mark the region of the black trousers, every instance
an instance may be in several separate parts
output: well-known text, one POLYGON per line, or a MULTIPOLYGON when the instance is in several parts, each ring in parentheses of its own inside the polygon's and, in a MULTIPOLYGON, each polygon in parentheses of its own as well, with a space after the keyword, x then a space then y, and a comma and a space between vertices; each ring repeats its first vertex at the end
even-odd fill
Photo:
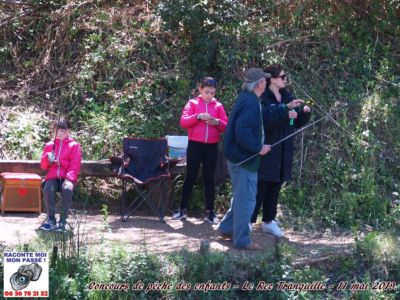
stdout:
POLYGON ((206 209, 209 210, 214 210, 215 190, 215 184, 214 180, 218 153, 218 143, 212 144, 208 144, 189 140, 187 151, 187 156, 186 175, 183 187, 180 205, 180 210, 187 209, 189 199, 191 195, 193 187, 196 181, 200 165, 202 163, 202 174, 205 191, 206 209))
POLYGON ((282 184, 281 182, 276 182, 258 181, 257 186, 257 191, 256 204, 251 220, 252 224, 256 222, 260 207, 263 205, 263 211, 262 222, 269 222, 275 219, 277 212, 277 206, 279 194, 282 184))
POLYGON ((56 192, 60 192, 61 196, 61 204, 60 221, 66 221, 71 203, 72 201, 73 191, 66 189, 62 189, 62 185, 65 179, 50 179, 45 181, 44 188, 44 194, 47 217, 51 219, 55 220, 55 210, 56 192))

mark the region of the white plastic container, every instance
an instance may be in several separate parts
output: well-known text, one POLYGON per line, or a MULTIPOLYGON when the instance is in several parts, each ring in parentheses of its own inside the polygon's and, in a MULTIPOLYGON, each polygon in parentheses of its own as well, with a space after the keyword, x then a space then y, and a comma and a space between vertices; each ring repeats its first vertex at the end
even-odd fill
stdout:
POLYGON ((175 159, 181 158, 182 160, 186 161, 186 152, 188 145, 188 136, 172 136, 166 135, 169 151, 169 157, 175 159))

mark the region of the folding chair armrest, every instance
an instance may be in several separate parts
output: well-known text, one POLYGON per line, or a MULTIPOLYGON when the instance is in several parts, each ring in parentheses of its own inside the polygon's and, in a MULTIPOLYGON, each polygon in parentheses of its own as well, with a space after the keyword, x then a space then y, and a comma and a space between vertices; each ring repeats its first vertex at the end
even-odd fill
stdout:
POLYGON ((161 162, 160 166, 162 169, 167 168, 171 168, 177 165, 182 159, 172 159, 168 157, 164 157, 161 162))
POLYGON ((124 156, 111 156, 110 158, 109 156, 110 164, 110 168, 112 172, 118 175, 120 175, 122 172, 123 168, 125 168, 129 163, 129 158, 128 158, 124 156))
POLYGON ((124 173, 126 174, 121 174, 117 177, 120 179, 127 181, 133 181, 135 184, 142 185, 145 183, 143 182, 137 178, 128 174, 124 173))
POLYGON ((122 164, 123 162, 123 157, 119 156, 110 156, 109 159, 111 163, 117 163, 122 164))

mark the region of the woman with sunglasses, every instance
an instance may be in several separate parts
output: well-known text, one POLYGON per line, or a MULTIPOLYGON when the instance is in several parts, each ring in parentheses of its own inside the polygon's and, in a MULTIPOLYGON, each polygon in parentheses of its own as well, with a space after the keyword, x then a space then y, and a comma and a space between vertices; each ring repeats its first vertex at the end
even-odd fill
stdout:
MULTIPOLYGON (((293 138, 290 138, 285 141, 272 148, 268 155, 262 156, 260 167, 258 172, 257 195, 255 209, 251 219, 251 223, 255 223, 261 206, 263 204, 262 225, 262 231, 270 233, 278 237, 283 237, 283 232, 277 223, 275 219, 277 212, 277 205, 281 187, 284 182, 291 180, 291 175, 293 156, 293 138)), ((271 145, 292 133, 295 129, 303 126, 309 121, 311 109, 306 105, 290 111, 287 119, 269 121, 265 123, 265 143, 271 145)), ((287 76, 282 66, 278 64, 271 64, 264 71, 271 74, 271 78, 267 78, 267 86, 264 93, 260 96, 263 105, 270 107, 280 104, 288 103, 296 98, 286 89, 287 80, 287 76)))
POLYGON ((188 202, 192 192, 193 187, 195 183, 200 165, 202 164, 203 171, 202 175, 205 190, 206 210, 206 216, 204 220, 212 224, 218 223, 214 212, 215 186, 214 180, 218 153, 218 144, 221 134, 225 130, 228 119, 223 106, 215 97, 217 86, 217 82, 214 78, 206 77, 198 85, 199 95, 193 99, 190 99, 184 107, 180 120, 181 127, 187 129, 189 141, 187 151, 187 155, 186 175, 183 187, 180 205, 180 209, 173 215, 172 219, 178 220, 187 218, 187 212, 188 202))

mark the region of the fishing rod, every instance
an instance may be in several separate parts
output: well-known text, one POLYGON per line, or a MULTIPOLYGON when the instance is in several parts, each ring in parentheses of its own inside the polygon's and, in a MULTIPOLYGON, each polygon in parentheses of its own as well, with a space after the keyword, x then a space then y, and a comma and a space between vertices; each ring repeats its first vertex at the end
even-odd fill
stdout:
MULTIPOLYGON (((299 129, 283 138, 276 142, 270 145, 270 149, 280 144, 286 140, 305 130, 310 127, 311 127, 329 117, 348 106, 347 102, 346 104, 339 108, 333 111, 328 113, 324 116, 305 126, 299 129)), ((259 153, 257 153, 238 163, 233 167, 237 167, 248 161, 253 158, 259 155, 259 153)))
MULTIPOLYGON (((345 108, 349 106, 348 102, 346 104, 339 108, 331 112, 327 113, 322 117, 311 123, 303 127, 289 135, 285 137, 271 145, 269 146, 272 148, 278 145, 284 141, 288 139, 310 127, 313 126, 318 123, 327 118, 334 120, 336 124, 338 122, 334 119, 333 119, 332 115, 345 108)), ((235 167, 239 166, 260 154, 257 153, 238 163, 233 166, 235 167)), ((359 98, 352 103, 353 104, 357 103, 366 98, 372 95, 373 92, 371 91, 364 96, 359 98)), ((365 144, 369 144, 368 143, 360 139, 355 137, 357 139, 361 141, 365 144)), ((319 109, 323 110, 321 107, 319 109)), ((305 90, 301 88, 303 91, 305 90)), ((339 123, 338 125, 341 127, 339 123)))
POLYGON ((372 75, 371 76, 373 77, 384 82, 388 84, 390 84, 394 86, 399 88, 400 86, 400 84, 398 83, 394 83, 390 81, 383 79, 383 78, 372 75))
MULTIPOLYGON (((313 108, 319 113, 323 115, 325 115, 329 112, 323 107, 323 105, 316 100, 310 93, 306 91, 304 87, 303 87, 295 80, 291 77, 288 79, 290 84, 291 82, 295 85, 304 93, 306 97, 308 97, 313 104, 315 104, 313 108), (318 106, 318 110, 317 108, 318 106)), ((331 117, 330 116, 330 120, 334 122, 336 125, 340 127, 344 130, 344 129, 336 120, 331 117)), ((299 74, 299 73, 292 70, 287 66, 285 66, 285 69, 290 70, 289 73, 295 73, 299 74)))
MULTIPOLYGON (((327 113, 322 117, 311 123, 303 127, 289 135, 276 142, 270 146, 271 148, 276 146, 286 140, 312 126, 313 126, 318 123, 327 118, 329 118, 334 120, 332 117, 332 115, 345 108, 349 106, 348 102, 346 104, 339 108, 329 113, 327 113)), ((257 153, 238 163, 233 166, 236 167, 241 165, 251 159, 259 155, 258 153, 257 153)), ((371 91, 364 96, 359 98, 352 103, 353 104, 357 103, 366 98, 372 95, 373 92, 371 91)), ((361 141, 368 144, 367 142, 360 140, 362 139, 356 138, 361 141)))
MULTIPOLYGON (((269 146, 272 148, 278 145, 288 139, 310 127, 311 127, 329 117, 348 106, 348 104, 345 104, 345 105, 331 112, 311 123, 305 126, 290 134, 276 142, 269 146)), ((235 166, 239 166, 249 160, 255 157, 260 154, 256 154, 246 159, 235 165, 235 166)))
POLYGON ((53 143, 51 155, 51 162, 52 164, 55 160, 55 149, 57 134, 58 134, 59 124, 61 116, 61 109, 58 115, 58 118, 56 122, 56 127, 53 143))
MULTIPOLYGON (((323 107, 323 105, 316 100, 310 93, 295 80, 292 78, 289 80, 295 85, 312 101, 315 105, 313 108, 319 113, 322 115, 324 115, 328 114, 327 110, 323 107)), ((365 145, 369 145, 367 144, 369 143, 356 136, 351 132, 340 124, 331 116, 329 116, 329 120, 331 121, 345 132, 352 138, 359 141, 360 142, 365 145)), ((299 74, 300 73, 293 71, 295 70, 291 70, 290 73, 295 73, 299 74)), ((360 101, 361 100, 366 97, 361 97, 363 98, 359 98, 356 102, 360 101)), ((288 70, 292 69, 287 66, 284 67, 288 70)), ((365 96, 370 96, 371 92, 365 96)), ((381 87, 378 88, 382 88, 382 85, 381 87)))
MULTIPOLYGON (((329 116, 329 120, 339 127, 350 136, 350 137, 364 145, 369 145, 369 143, 362 139, 358 137, 352 132, 345 128, 340 124, 331 116, 329 116)), ((290 80, 301 90, 302 90, 305 95, 318 106, 322 112, 318 112, 322 114, 327 114, 327 113, 321 104, 312 97, 309 92, 306 91, 304 87, 302 87, 299 83, 292 79, 290 80)), ((378 77, 372 75, 372 77, 374 77, 383 81, 384 83, 376 88, 375 91, 382 89, 385 85, 390 84, 396 87, 400 87, 399 83, 397 81, 396 83, 382 79, 378 77)), ((358 102, 365 98, 370 96, 374 92, 370 91, 365 97, 362 97, 354 102, 358 102)))
MULTIPOLYGON (((328 112, 324 109, 322 105, 315 100, 314 97, 311 96, 309 92, 308 92, 294 80, 292 78, 291 81, 301 90, 302 90, 305 95, 312 101, 316 104, 321 111, 320 113, 324 115, 328 114, 328 112)), ((356 139, 361 140, 358 138, 352 133, 347 130, 341 125, 331 116, 329 116, 329 118, 332 122, 343 130, 345 131, 351 136, 356 139)), ((364 143, 365 143, 365 141, 361 141, 364 143)))

